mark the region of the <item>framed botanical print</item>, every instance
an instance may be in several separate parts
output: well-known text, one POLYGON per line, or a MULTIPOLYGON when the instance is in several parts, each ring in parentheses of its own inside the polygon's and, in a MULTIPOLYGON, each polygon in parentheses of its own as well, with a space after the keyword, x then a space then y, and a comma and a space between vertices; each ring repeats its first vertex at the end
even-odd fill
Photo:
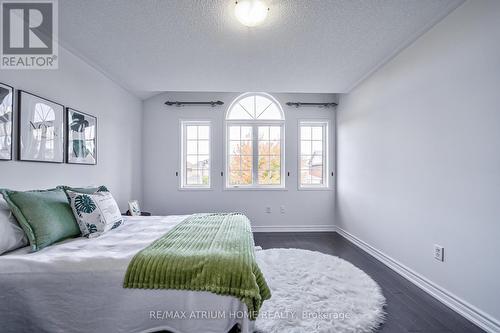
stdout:
POLYGON ((62 163, 64 162, 64 106, 52 101, 24 91, 19 91, 18 101, 19 115, 19 159, 23 161, 62 163))
POLYGON ((14 91, 13 87, 0 83, 0 151, 0 160, 12 160, 12 138, 13 116, 13 99, 14 91))
POLYGON ((97 118, 88 114, 69 108, 67 108, 67 163, 74 164, 82 164, 93 165, 97 164, 97 118))
POLYGON ((141 216, 141 212, 139 204, 137 200, 132 200, 134 201, 129 201, 129 212, 131 216, 141 216))

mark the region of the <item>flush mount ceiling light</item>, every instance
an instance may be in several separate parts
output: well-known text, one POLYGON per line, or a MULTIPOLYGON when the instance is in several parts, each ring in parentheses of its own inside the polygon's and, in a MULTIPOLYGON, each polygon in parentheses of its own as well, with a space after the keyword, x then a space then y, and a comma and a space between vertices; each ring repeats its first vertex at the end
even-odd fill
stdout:
POLYGON ((254 27, 260 24, 266 19, 269 9, 263 1, 259 0, 240 0, 236 1, 235 14, 238 20, 244 25, 248 27, 254 27))

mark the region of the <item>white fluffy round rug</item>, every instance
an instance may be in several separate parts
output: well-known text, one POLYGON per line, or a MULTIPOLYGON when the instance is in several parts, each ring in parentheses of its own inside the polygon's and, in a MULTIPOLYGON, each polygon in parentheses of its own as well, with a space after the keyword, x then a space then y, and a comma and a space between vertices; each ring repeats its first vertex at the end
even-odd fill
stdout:
POLYGON ((364 272, 348 262, 337 257, 318 252, 296 249, 269 249, 256 252, 257 261, 272 292, 272 297, 263 304, 256 325, 257 332, 268 333, 293 333, 334 332, 339 333, 350 332, 370 332, 381 324, 384 319, 384 309, 385 299, 379 286, 364 272))

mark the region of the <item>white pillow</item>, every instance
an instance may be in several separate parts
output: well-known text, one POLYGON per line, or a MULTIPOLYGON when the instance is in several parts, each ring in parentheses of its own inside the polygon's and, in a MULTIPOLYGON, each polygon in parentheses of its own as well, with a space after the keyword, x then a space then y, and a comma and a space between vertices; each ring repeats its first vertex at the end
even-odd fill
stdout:
POLYGON ((28 241, 27 237, 25 233, 19 225, 13 215, 7 203, 0 194, 0 255, 6 252, 14 250, 28 245, 28 241))
POLYGON ((111 193, 107 192, 96 192, 92 194, 88 194, 67 190, 67 194, 70 200, 70 204, 83 236, 91 238, 96 237, 121 225, 123 221, 119 208, 111 193))

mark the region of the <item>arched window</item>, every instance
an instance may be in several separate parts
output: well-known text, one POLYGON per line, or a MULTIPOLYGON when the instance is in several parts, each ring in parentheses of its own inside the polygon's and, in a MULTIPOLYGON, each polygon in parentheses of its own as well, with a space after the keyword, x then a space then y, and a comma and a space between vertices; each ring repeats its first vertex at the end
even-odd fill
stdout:
POLYGON ((232 102, 227 111, 226 120, 226 187, 231 188, 279 188, 284 187, 284 113, 278 101, 270 95, 265 93, 246 93, 239 96, 232 102))

